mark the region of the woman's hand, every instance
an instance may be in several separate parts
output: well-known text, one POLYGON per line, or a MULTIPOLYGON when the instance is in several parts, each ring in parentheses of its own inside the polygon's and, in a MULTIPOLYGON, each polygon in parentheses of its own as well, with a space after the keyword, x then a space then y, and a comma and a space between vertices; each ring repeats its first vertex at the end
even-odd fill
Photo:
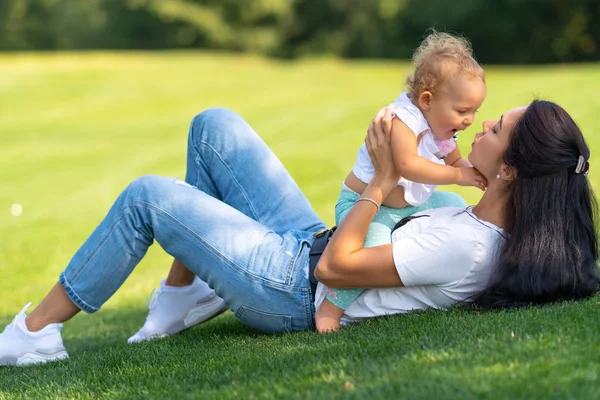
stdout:
POLYGON ((382 108, 377 114, 367 129, 367 135, 365 141, 366 146, 373 163, 375 170, 375 177, 380 179, 384 182, 396 185, 400 176, 394 164, 391 145, 391 136, 393 113, 391 109, 387 108, 382 108))
POLYGON ((391 146, 392 111, 387 109, 381 109, 377 114, 368 128, 365 143, 375 168, 375 175, 361 195, 370 201, 357 201, 336 230, 319 261, 315 271, 316 278, 330 287, 398 287, 403 285, 399 277, 394 262, 391 244, 369 248, 364 248, 364 242, 370 224, 386 197, 397 184, 399 175, 394 165, 391 146))

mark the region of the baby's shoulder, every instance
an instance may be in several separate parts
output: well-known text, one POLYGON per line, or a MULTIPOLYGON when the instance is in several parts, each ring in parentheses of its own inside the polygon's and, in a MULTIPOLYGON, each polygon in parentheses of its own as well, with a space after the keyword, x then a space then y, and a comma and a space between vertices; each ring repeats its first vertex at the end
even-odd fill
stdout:
POLYGON ((407 113, 415 118, 424 119, 423 115, 419 108, 415 106, 408 96, 406 92, 403 92, 395 101, 388 105, 388 107, 403 113, 407 113))
POLYGON ((394 102, 387 107, 393 110, 394 116, 403 122, 416 136, 430 128, 427 121, 419 109, 410 102, 394 102))

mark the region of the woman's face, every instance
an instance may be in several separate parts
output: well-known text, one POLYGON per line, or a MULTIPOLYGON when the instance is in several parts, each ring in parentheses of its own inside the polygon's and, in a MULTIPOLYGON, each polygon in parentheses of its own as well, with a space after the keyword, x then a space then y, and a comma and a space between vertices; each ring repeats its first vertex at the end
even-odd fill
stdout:
POLYGON ((477 134, 472 145, 472 150, 468 157, 469 162, 489 180, 495 179, 497 174, 501 173, 501 169, 504 164, 503 160, 503 156, 509 144, 511 133, 516 122, 525 110, 527 106, 522 106, 510 110, 503 114, 499 120, 487 120, 482 123, 483 131, 477 134))

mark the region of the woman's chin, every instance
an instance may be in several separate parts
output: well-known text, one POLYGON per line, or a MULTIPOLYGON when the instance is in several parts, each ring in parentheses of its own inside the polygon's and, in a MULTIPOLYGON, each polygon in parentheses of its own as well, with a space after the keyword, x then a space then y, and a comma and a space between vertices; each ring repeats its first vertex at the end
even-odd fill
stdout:
POLYGON ((467 159, 471 165, 475 166, 475 163, 473 161, 473 156, 472 158, 473 152, 473 150, 470 150, 472 151, 468 154, 467 159))

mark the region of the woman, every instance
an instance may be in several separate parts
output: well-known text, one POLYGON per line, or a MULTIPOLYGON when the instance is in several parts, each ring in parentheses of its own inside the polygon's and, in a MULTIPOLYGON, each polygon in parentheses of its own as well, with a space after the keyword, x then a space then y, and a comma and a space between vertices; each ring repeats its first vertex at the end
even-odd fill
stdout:
MULTIPOLYGON (((366 292, 413 291, 432 285, 440 290, 411 295, 421 308, 443 306, 470 299, 484 307, 519 305, 585 297, 598 290, 594 221, 595 209, 587 178, 589 151, 577 126, 563 109, 552 103, 535 101, 527 107, 512 109, 497 121, 485 121, 483 132, 476 137, 469 160, 488 180, 488 189, 476 207, 460 211, 455 208, 434 210, 429 217, 418 218, 399 229, 399 239, 393 244, 364 249, 362 245, 368 226, 382 201, 397 182, 389 148, 390 112, 379 113, 368 130, 367 142, 377 173, 359 201, 336 231, 319 262, 315 275, 329 287, 379 287, 366 292), (447 272, 454 268, 469 276, 467 285, 456 284, 457 274, 447 272), (448 226, 469 236, 449 234, 448 226), (476 247, 460 245, 466 240, 476 247)), ((186 182, 150 176, 135 180, 119 197, 103 221, 74 256, 55 287, 27 318, 22 310, 0 337, 0 364, 19 365, 51 361, 67 357, 60 335, 61 324, 81 310, 94 313, 121 286, 155 238, 177 260, 174 275, 186 274, 184 266, 213 288, 242 321, 265 332, 297 331, 314 328, 314 308, 309 277, 309 249, 316 233, 325 227, 277 159, 242 119, 228 110, 209 110, 199 115, 191 125, 186 182)), ((354 314, 349 307, 346 315, 350 320, 385 312, 385 307, 399 312, 405 311, 401 304, 368 301, 354 314)), ((393 295, 376 298, 394 300, 393 295)))

